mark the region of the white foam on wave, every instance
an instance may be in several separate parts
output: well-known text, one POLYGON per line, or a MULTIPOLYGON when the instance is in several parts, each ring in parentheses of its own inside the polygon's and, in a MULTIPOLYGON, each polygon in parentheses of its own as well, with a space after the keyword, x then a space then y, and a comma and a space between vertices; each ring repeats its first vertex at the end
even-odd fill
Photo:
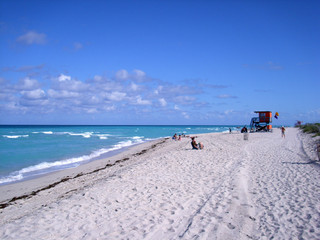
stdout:
POLYGON ((136 140, 140 140, 144 138, 145 137, 138 136, 135 136, 131 137, 131 139, 136 140))
POLYGON ((144 137, 138 136, 132 136, 134 137, 129 137, 130 140, 128 141, 133 141, 132 144, 136 144, 143 143, 144 142, 143 138, 144 140, 144 137))
POLYGON ((126 140, 128 141, 122 141, 115 145, 114 145, 112 149, 115 150, 122 149, 120 148, 128 147, 134 144, 131 140, 126 140))
POLYGON ((108 134, 96 134, 93 136, 98 136, 100 139, 105 140, 103 139, 108 139, 108 137, 112 135, 108 134))
POLYGON ((85 138, 95 137, 99 137, 101 139, 108 139, 109 136, 113 136, 109 134, 100 134, 100 133, 98 134, 91 132, 78 133, 70 132, 63 132, 59 134, 67 134, 71 136, 81 136, 85 138))
POLYGON ((22 138, 29 137, 29 135, 4 135, 2 136, 8 138, 13 139, 22 138))
POLYGON ((92 134, 92 132, 86 132, 84 133, 69 133, 69 135, 74 136, 81 136, 85 138, 90 138, 92 134))
POLYGON ((104 134, 89 132, 78 133, 74 132, 56 132, 48 131, 45 131, 41 132, 31 132, 35 134, 41 133, 45 134, 62 135, 78 136, 82 136, 84 138, 90 138, 94 136, 104 140, 113 135, 109 134, 104 134))
POLYGON ((23 175, 22 174, 19 174, 15 175, 6 177, 0 178, 0 184, 8 183, 18 181, 23 179, 23 175))

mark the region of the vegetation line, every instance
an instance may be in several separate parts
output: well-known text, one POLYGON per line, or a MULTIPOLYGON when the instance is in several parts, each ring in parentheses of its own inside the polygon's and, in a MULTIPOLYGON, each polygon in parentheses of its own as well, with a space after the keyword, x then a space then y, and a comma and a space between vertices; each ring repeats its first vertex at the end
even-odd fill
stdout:
POLYGON ((320 136, 320 123, 308 123, 304 125, 301 125, 299 126, 301 130, 305 133, 309 133, 316 134, 312 137, 320 136))

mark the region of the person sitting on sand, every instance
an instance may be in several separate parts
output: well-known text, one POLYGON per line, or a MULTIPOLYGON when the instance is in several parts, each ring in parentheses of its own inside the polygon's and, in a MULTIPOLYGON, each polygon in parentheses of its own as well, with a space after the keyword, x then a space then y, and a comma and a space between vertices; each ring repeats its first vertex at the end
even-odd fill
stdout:
POLYGON ((200 141, 198 145, 197 142, 196 144, 195 137, 191 137, 192 142, 191 143, 193 149, 200 150, 204 148, 204 146, 200 141))
POLYGON ((178 140, 180 141, 181 140, 181 136, 180 134, 178 140))
POLYGON ((241 130, 241 133, 246 133, 247 131, 247 129, 245 125, 241 130))
POLYGON ((175 133, 172 138, 173 140, 177 140, 177 134, 175 133))

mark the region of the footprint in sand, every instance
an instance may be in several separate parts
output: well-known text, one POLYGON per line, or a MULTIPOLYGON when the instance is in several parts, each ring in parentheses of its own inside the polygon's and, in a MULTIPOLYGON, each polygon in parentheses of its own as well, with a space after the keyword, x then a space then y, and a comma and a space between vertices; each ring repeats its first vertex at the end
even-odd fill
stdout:
POLYGON ((235 229, 235 226, 230 223, 227 224, 229 225, 227 225, 229 229, 232 229, 230 230, 235 229))

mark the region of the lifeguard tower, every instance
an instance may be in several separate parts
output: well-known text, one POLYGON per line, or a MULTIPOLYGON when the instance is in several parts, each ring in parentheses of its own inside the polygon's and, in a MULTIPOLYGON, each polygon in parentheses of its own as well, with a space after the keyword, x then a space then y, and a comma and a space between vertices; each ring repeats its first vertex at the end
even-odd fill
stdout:
POLYGON ((254 112, 259 114, 259 117, 255 117, 251 119, 250 127, 250 131, 252 132, 256 131, 256 132, 260 131, 264 131, 269 132, 267 131, 272 131, 272 124, 271 126, 272 120, 272 112, 270 111, 256 111, 254 112))

